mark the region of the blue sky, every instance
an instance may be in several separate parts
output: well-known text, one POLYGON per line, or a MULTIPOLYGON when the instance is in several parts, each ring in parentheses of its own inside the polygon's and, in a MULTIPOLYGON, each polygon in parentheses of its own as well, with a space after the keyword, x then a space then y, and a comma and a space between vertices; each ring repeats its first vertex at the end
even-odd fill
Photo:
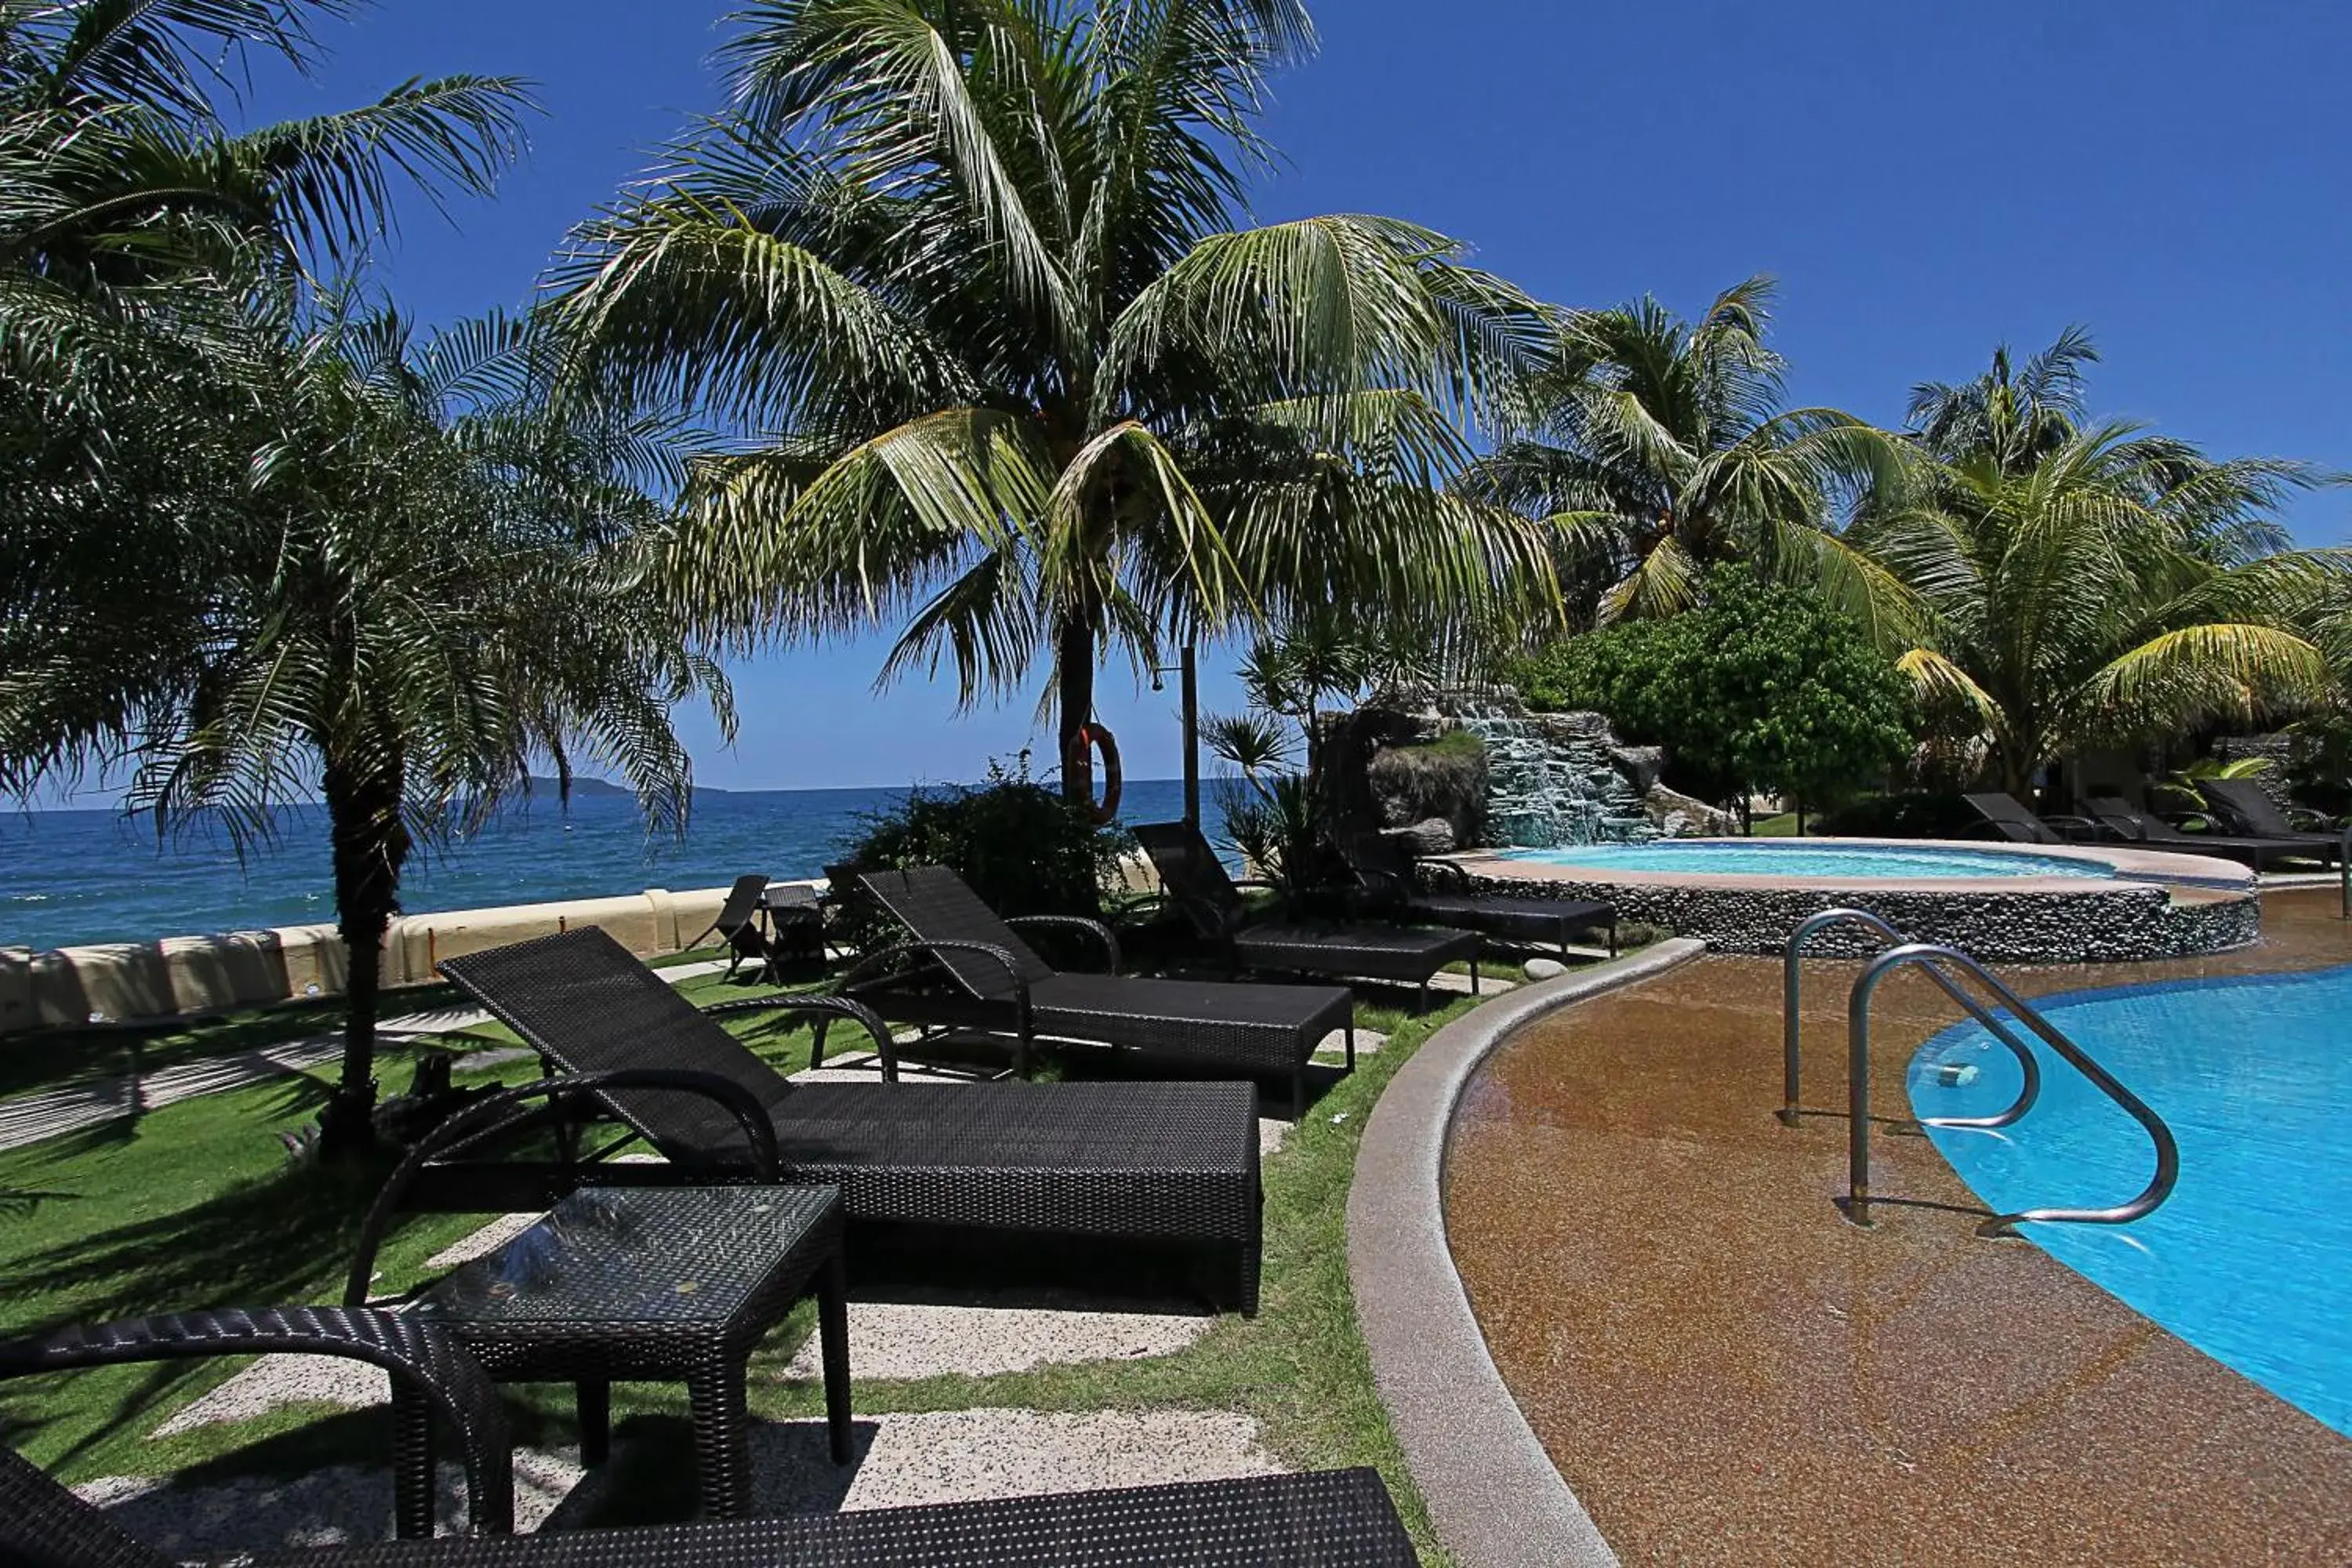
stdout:
MULTIPOLYGON (((1791 397, 1893 423, 1914 380, 1972 375, 1998 341, 2039 347, 2072 321, 2091 325, 2106 357, 2093 385, 2098 410, 2147 420, 2221 453, 2273 452, 2352 470, 2348 166, 2352 7, 2243 0, 2105 6, 1990 0, 1952 7, 1832 0, 1771 7, 1658 0, 1637 5, 1571 5, 1543 0, 1324 0, 1321 58, 1281 79, 1270 129, 1289 163, 1257 194, 1261 219, 1349 209, 1402 216, 1472 241, 1483 264, 1560 303, 1600 306, 1650 291, 1685 312, 1756 270, 1780 279, 1777 343, 1791 362, 1791 397)), ((460 206, 455 230, 426 209, 410 212, 383 275, 412 313, 436 320, 522 300, 563 231, 645 163, 644 151, 719 96, 704 63, 728 6, 672 0, 393 0, 330 36, 338 56, 313 83, 271 84, 253 108, 273 118, 354 102, 413 75, 478 69, 531 77, 544 107, 530 156, 495 204, 460 206)), ((732 752, 690 719, 701 781, 741 788, 887 784, 964 778, 1032 738, 1034 698, 958 718, 950 689, 870 689, 881 642, 782 653, 738 669, 743 734, 732 752)), ((1136 777, 1178 771, 1173 694, 1137 693, 1113 670, 1100 696, 1136 777)), ((2291 519, 2306 543, 2352 537, 2352 491, 2310 499, 2291 519)), ((1212 703, 1234 704, 1230 679, 1209 681, 1212 703)))

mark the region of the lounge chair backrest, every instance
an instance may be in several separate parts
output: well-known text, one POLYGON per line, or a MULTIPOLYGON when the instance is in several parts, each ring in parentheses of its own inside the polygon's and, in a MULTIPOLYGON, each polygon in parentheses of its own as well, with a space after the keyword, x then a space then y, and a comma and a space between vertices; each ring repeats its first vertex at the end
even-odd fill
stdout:
POLYGON ((1360 832, 1343 836, 1340 845, 1341 854, 1359 879, 1379 890, 1411 889, 1414 875, 1413 856, 1392 836, 1378 832, 1360 832))
MULTIPOLYGON (((772 1108, 792 1090, 789 1082, 714 1020, 705 1016, 603 930, 589 927, 442 962, 441 974, 518 1034, 525 1043, 572 1073, 651 1068, 709 1073, 732 1081, 772 1108)), ((599 1093, 598 1099, 673 1162, 741 1164, 747 1153, 734 1119, 707 1100, 672 1090, 631 1089, 599 1093)))
POLYGON ((2102 795, 2086 797, 2085 807, 2098 822, 2135 842, 2146 841, 2152 837, 2163 837, 2164 826, 2137 810, 2120 796, 2102 795))
POLYGON ((101 1510, 82 1500, 9 1448, 0 1445, 0 1563, 34 1564, 38 1568, 173 1568, 173 1559, 123 1532, 101 1510))
MULTIPOLYGON (((1010 952, 1022 981, 1034 984, 1056 973, 951 869, 940 866, 909 868, 874 868, 855 873, 862 886, 912 933, 922 941, 981 942, 1010 952)), ((1002 964, 982 952, 951 949, 936 953, 939 960, 972 994, 987 999, 1010 1000, 1016 987, 1002 964)))
POLYGON ((734 932, 751 922, 761 896, 768 886, 769 877, 760 874, 746 874, 736 879, 724 901, 713 927, 722 935, 732 938, 734 932))
POLYGON ((2005 791, 1965 794, 1964 800, 2011 842, 2057 845, 2065 840, 2005 791))
POLYGON ((2309 836, 2305 831, 2295 827, 2259 783, 2248 778, 2200 780, 2200 790, 2259 837, 2302 837, 2309 836))
POLYGON ((1245 907, 1241 893, 1202 835, 1188 822, 1177 822, 1139 825, 1133 830, 1170 897, 1202 935, 1213 938, 1226 937, 1241 922, 1245 907))

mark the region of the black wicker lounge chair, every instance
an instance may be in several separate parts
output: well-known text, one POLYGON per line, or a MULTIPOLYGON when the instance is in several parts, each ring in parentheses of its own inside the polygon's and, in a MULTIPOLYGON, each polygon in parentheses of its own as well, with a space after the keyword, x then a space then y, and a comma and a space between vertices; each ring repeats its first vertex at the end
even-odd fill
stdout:
POLYGON ((1524 940, 1553 942, 1565 959, 1572 933, 1605 930, 1610 956, 1618 955, 1617 911, 1606 902, 1489 894, 1475 891, 1473 879, 1465 868, 1446 860, 1416 858, 1392 836, 1375 832, 1352 835, 1343 841, 1342 853, 1374 908, 1412 921, 1524 940), (1451 880, 1452 890, 1424 890, 1421 872, 1451 880))
POLYGON ((2118 796, 2095 795, 2085 805, 2098 821, 2126 841, 2162 852, 2190 853, 2231 859, 2261 873, 2280 860, 2310 855, 2313 851, 2294 844, 2209 832, 2188 832, 2159 817, 2141 812, 2118 796))
POLYGON ((759 963, 762 976, 768 977, 775 956, 773 947, 760 922, 761 900, 771 879, 761 874, 747 874, 735 879, 712 925, 683 947, 692 951, 707 938, 717 934, 729 948, 730 955, 727 974, 730 979, 746 960, 759 963))
POLYGON ((1183 822, 1140 825, 1133 831, 1157 870, 1166 895, 1202 939, 1213 944, 1228 972, 1286 973, 1400 983, 1418 986, 1420 1005, 1426 1007, 1430 977, 1451 963, 1468 961, 1474 993, 1478 984, 1479 936, 1474 931, 1440 931, 1363 924, 1314 925, 1280 921, 1249 924, 1241 888, 1255 884, 1234 880, 1195 826, 1183 822))
POLYGON ((2302 811, 2306 822, 2326 823, 2322 815, 2299 808, 2282 809, 2258 784, 2251 779, 2215 779, 2200 781, 2200 788, 2206 797, 2230 816, 2245 837, 2301 847, 2299 851, 2331 866, 2342 858, 2343 838, 2339 833, 2316 831, 2296 826, 2290 816, 2289 810, 2302 811))
POLYGON ((871 955, 842 987, 891 1019, 1004 1036, 1013 1041, 1016 1073, 1025 1076, 1036 1036, 1095 1042, 1252 1076, 1276 1076, 1288 1081, 1293 1120, 1304 1114, 1306 1067, 1319 1043, 1336 1031, 1345 1034, 1348 1071, 1354 1068, 1353 999, 1345 987, 1224 984, 1121 976, 1117 937, 1101 922, 1067 916, 1000 918, 952 870, 939 867, 856 872, 862 889, 908 929, 913 940, 871 955), (1048 927, 1084 932, 1100 946, 1109 973, 1055 971, 1024 941, 1015 927, 1048 927), (909 973, 879 973, 911 956, 931 961, 909 973))
POLYGON ((2012 795, 2000 792, 1969 793, 1962 797, 1994 831, 2010 842, 2021 844, 2054 845, 2096 841, 2112 835, 2099 823, 2086 816, 2061 816, 2045 818, 2036 816, 2012 795))
MULTIPOLYGON (((254 1568, 1409 1568, 1418 1560, 1377 1472, 1353 1469, 783 1518, 514 1536, 504 1418, 479 1366, 429 1324, 379 1311, 298 1308, 263 1312, 186 1313, 77 1330, 0 1348, 0 1377, 131 1362, 282 1351, 356 1358, 386 1367, 413 1394, 399 1406, 444 1419, 460 1440, 469 1535, 242 1555, 230 1561, 254 1568)), ((147 1545, 7 1447, 0 1446, 0 1562, 35 1568, 172 1568, 175 1558, 147 1545)))
MULTIPOLYGON (((700 1012, 603 931, 590 928, 444 962, 442 973, 564 1072, 591 1073, 650 1068, 711 1074, 750 1091, 772 1120, 783 1180, 840 1186, 850 1226, 853 1276, 861 1229, 879 1224, 1139 1240, 1206 1249, 1217 1258, 1214 1297, 1255 1313, 1261 1253, 1255 1090, 1244 1083, 898 1084, 887 1026, 855 999, 796 994, 724 1004, 700 1012), (851 1021, 868 1030, 885 1064, 883 1082, 793 1085, 720 1026, 715 1018, 765 1008, 851 1021)), ((669 1164, 599 1163, 590 1173, 596 1184, 742 1178, 748 1161, 735 1121, 708 1100, 668 1089, 599 1089, 594 1099, 641 1135, 669 1164)), ((515 1211, 548 1206, 586 1180, 582 1164, 568 1158, 550 1166, 511 1161, 452 1172, 458 1185, 475 1170, 504 1181, 503 1205, 515 1211)), ((436 1198, 436 1184, 421 1174, 412 1190, 415 1206, 481 1207, 478 1193, 436 1198)))

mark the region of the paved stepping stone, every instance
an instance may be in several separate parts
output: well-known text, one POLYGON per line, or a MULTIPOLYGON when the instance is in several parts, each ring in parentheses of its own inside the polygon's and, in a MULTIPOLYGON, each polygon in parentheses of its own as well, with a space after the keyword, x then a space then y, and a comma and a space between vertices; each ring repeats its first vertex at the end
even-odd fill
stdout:
MULTIPOLYGON (((1103 1310, 1073 1297, 1042 1307, 1007 1307, 974 1302, 924 1304, 853 1301, 849 1307, 850 1363, 856 1379, 911 1379, 957 1373, 985 1377, 1046 1365, 1171 1355, 1193 1344, 1216 1321, 1197 1311, 1179 1313, 1103 1310)), ((818 1343, 812 1334, 782 1370, 782 1377, 814 1382, 821 1376, 818 1343)))
POLYGON ((1048 1414, 1015 1409, 980 1409, 959 1412, 858 1416, 854 1468, 836 1468, 826 1462, 824 1423, 814 1420, 761 1424, 753 1431, 754 1511, 762 1515, 888 1507, 1274 1474, 1286 1469, 1261 1446, 1255 1419, 1225 1412, 1168 1411, 1048 1414))

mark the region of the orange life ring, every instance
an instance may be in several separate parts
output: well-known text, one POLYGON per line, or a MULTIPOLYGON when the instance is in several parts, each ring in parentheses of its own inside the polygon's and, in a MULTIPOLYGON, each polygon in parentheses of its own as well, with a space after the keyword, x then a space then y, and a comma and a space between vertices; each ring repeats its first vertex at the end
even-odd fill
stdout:
POLYGON ((1065 762, 1065 769, 1076 770, 1086 768, 1089 750, 1099 753, 1103 774, 1103 793, 1099 803, 1090 805, 1090 814, 1097 824, 1108 824, 1116 818, 1123 793, 1123 778, 1120 757, 1115 736, 1108 727, 1097 721, 1081 727, 1074 737, 1065 762))

